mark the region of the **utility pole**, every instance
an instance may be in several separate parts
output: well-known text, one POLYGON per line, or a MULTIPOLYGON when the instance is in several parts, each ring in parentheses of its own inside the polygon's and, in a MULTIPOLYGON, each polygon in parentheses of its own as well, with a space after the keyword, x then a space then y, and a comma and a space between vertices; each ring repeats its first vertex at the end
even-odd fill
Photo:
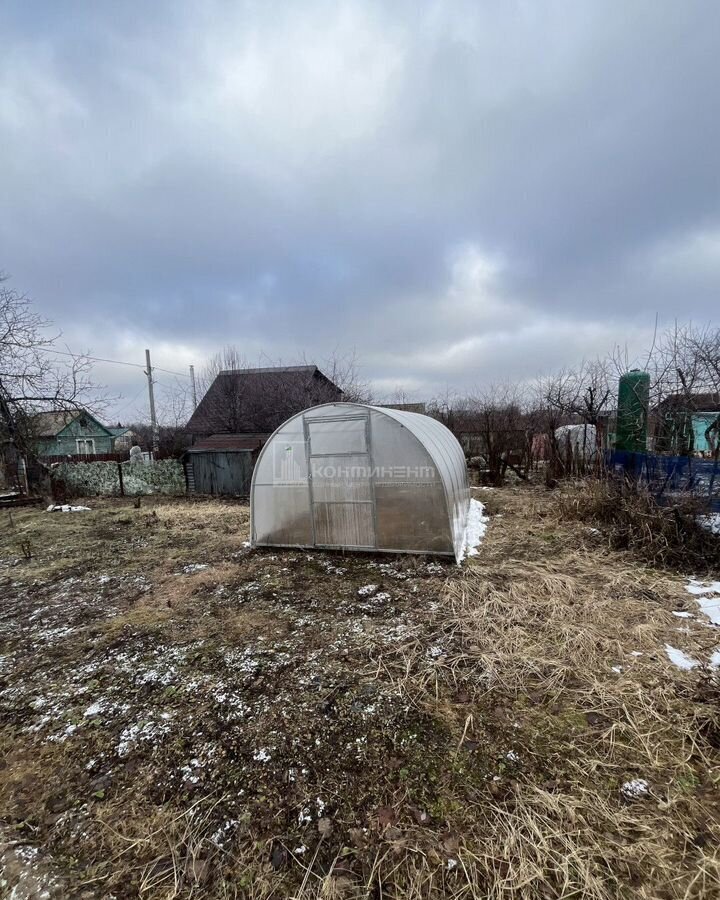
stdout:
POLYGON ((152 428, 152 449, 155 454, 159 449, 159 432, 156 415, 154 396, 150 350, 146 348, 145 352, 146 356, 146 373, 148 380, 149 400, 151 424, 152 428))
POLYGON ((197 409, 197 397, 195 375, 194 364, 189 366, 190 373, 192 394, 193 410, 197 409))

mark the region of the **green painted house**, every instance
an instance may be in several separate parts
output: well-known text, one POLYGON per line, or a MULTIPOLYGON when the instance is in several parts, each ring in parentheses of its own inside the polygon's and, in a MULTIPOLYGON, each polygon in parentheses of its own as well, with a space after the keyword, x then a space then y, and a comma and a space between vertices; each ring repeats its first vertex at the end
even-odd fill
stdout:
POLYGON ((132 443, 132 431, 121 426, 111 427, 103 424, 86 410, 63 410, 39 413, 32 417, 31 425, 35 438, 38 456, 86 455, 128 452, 132 443))

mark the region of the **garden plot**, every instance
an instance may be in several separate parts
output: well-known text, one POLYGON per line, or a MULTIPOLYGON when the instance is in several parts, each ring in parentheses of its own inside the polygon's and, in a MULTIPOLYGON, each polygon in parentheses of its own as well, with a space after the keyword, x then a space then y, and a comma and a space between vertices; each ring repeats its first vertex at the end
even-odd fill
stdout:
POLYGON ((247 546, 248 514, 243 505, 153 499, 137 510, 122 501, 94 501, 92 510, 71 517, 30 510, 14 514, 0 544, 0 710, 2 831, 13 859, 4 872, 9 887, 25 861, 36 881, 71 895, 130 897, 403 897, 702 896, 717 884, 717 686, 711 660, 716 630, 693 618, 699 606, 681 577, 641 568, 626 556, 602 549, 600 537, 560 524, 545 493, 498 491, 481 495, 492 517, 479 553, 463 564, 413 557, 253 551, 247 546), (698 665, 678 668, 665 650, 670 646, 698 665))

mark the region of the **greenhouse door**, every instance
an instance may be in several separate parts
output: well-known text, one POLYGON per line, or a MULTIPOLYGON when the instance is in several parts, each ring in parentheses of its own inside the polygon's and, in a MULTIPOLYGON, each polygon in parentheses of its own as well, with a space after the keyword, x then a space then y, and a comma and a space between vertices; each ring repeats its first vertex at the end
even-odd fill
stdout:
POLYGON ((317 419, 305 418, 306 444, 308 451, 309 485, 312 513, 314 544, 319 547, 338 548, 371 549, 376 548, 374 495, 370 446, 370 421, 367 413, 351 416, 317 419))

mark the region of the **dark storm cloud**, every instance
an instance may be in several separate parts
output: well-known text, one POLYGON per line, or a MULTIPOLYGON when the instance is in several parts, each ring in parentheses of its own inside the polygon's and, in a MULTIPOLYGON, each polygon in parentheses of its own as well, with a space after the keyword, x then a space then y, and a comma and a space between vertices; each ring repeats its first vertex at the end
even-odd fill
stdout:
MULTIPOLYGON (((400 382, 427 395, 449 384, 461 388, 493 377, 526 377, 626 340, 641 345, 656 316, 711 318, 720 284, 720 181, 717 177, 720 7, 715 4, 600 3, 232 3, 102 4, 7 3, 0 14, 5 49, 0 64, 0 265, 62 326, 69 341, 109 356, 136 357, 151 345, 170 368, 201 360, 225 341, 237 344, 252 358, 324 357, 336 347, 354 346, 381 390, 400 382)), ((101 373, 127 394, 135 385, 108 368, 101 373)))

